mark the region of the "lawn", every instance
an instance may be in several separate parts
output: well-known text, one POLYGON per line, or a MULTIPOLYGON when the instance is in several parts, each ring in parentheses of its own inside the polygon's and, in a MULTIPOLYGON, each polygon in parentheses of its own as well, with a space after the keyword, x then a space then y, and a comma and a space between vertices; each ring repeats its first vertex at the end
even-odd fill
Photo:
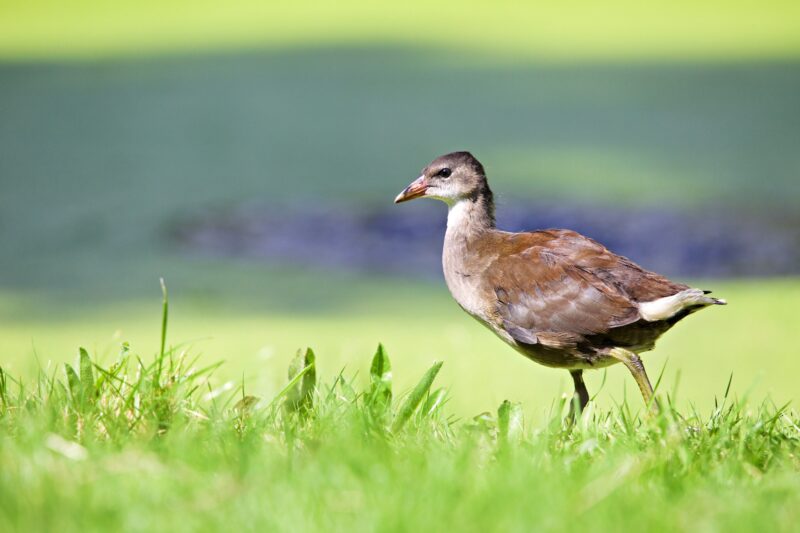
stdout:
POLYGON ((800 430, 796 413, 773 405, 738 402, 724 391, 713 410, 679 412, 663 397, 661 414, 648 415, 625 401, 607 412, 591 406, 573 426, 560 418, 564 402, 556 402, 546 421, 529 423, 518 403, 505 401, 496 409, 458 420, 449 415, 448 393, 435 382, 441 363, 431 365, 409 392, 398 391, 394 379, 400 374, 383 348, 376 351, 366 380, 359 384, 346 372, 320 381, 314 353, 301 351, 292 363, 283 390, 266 398, 252 397, 253 389, 214 386, 192 358, 169 349, 143 360, 125 348, 110 365, 97 365, 85 351, 76 366, 54 369, 24 386, 0 370, 0 526, 3 530, 126 531, 239 529, 280 531, 497 530, 605 531, 619 528, 658 530, 792 531, 798 517, 798 453, 800 430))

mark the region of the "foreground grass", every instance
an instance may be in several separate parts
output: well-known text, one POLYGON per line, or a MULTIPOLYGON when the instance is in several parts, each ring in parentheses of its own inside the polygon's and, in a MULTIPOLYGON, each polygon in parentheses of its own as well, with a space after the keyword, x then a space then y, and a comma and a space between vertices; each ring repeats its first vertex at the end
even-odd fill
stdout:
POLYGON ((767 403, 756 405, 735 401, 726 394, 710 413, 678 412, 663 393, 664 411, 658 416, 642 416, 625 403, 603 413, 590 408, 572 428, 561 421, 564 405, 554 405, 549 420, 531 427, 525 424, 520 404, 504 401, 497 410, 458 420, 448 415, 448 394, 435 381, 442 363, 432 365, 409 392, 397 394, 388 354, 379 346, 363 386, 344 374, 320 381, 313 351, 299 352, 290 367, 287 385, 272 398, 258 399, 242 387, 214 380, 215 366, 202 368, 184 350, 166 348, 163 331, 161 346, 153 361, 144 361, 123 344, 114 364, 100 366, 82 349, 77 363, 42 373, 28 384, 0 372, 0 530, 199 530, 208 529, 364 531, 385 530, 611 530, 619 528, 661 530, 792 530, 800 516, 800 419, 796 413, 767 403))

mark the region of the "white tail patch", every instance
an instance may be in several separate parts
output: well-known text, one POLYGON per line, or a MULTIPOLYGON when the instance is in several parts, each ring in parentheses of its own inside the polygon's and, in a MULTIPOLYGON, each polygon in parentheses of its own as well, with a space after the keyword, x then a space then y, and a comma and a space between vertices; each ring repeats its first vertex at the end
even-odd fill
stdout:
POLYGON ((687 307, 712 305, 717 304, 723 305, 727 303, 725 300, 715 298, 708 296, 700 289, 688 289, 674 295, 658 299, 653 301, 640 303, 639 308, 640 315, 647 321, 651 322, 668 319, 687 307))

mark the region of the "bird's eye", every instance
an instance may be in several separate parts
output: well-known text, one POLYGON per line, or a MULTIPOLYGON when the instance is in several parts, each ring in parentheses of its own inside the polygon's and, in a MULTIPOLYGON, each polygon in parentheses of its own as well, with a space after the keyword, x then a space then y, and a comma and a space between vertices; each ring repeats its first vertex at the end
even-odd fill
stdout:
POLYGON ((436 174, 439 176, 444 178, 448 178, 450 177, 452 173, 451 169, 447 168, 443 168, 436 174))

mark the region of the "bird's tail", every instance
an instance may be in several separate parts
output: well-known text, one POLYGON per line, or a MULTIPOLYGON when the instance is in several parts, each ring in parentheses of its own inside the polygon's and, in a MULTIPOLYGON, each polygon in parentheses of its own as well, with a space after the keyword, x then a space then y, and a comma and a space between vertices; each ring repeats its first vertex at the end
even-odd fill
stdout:
POLYGON ((640 302, 639 307, 640 315, 647 321, 657 321, 667 319, 686 309, 704 307, 710 305, 727 305, 726 300, 708 296, 710 291, 705 291, 698 289, 690 288, 673 295, 648 302, 640 302))
POLYGON ((705 295, 705 300, 708 300, 708 304, 711 305, 711 304, 718 305, 727 305, 727 301, 724 299, 719 299, 714 297, 708 296, 707 295, 712 293, 712 291, 710 290, 702 290, 704 297, 705 295))

